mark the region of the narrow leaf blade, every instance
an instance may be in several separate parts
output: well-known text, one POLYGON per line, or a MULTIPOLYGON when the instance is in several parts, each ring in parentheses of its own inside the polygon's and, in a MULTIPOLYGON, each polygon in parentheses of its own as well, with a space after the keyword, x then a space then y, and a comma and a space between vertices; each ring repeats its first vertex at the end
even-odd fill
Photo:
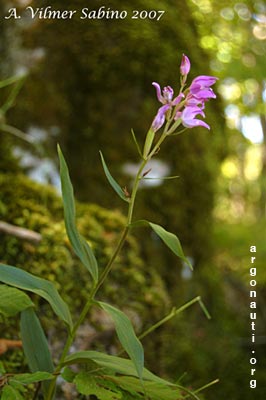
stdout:
POLYGON ((97 261, 92 250, 86 240, 79 233, 76 226, 76 214, 73 187, 71 182, 67 165, 62 152, 58 145, 58 152, 60 164, 60 173, 62 193, 63 200, 64 212, 65 224, 68 237, 73 248, 76 254, 80 259, 83 264, 87 269, 90 273, 94 281, 97 282, 98 278, 98 268, 97 261))
POLYGON ((53 363, 46 338, 39 320, 36 315, 32 308, 22 311, 20 324, 23 347, 31 372, 43 371, 51 373, 54 369, 53 363))
POLYGON ((136 146, 138 152, 141 158, 143 158, 143 155, 142 155, 140 147, 135 134, 133 129, 131 129, 131 133, 133 138, 133 140, 136 146))
POLYGON ((120 186, 115 180, 112 176, 105 162, 102 152, 100 152, 100 155, 104 171, 105 174, 108 181, 114 190, 123 201, 129 202, 129 200, 126 196, 124 192, 120 186))
POLYGON ((142 345, 135 333, 131 322, 127 316, 123 312, 108 304, 102 302, 98 302, 101 308, 110 315, 114 322, 117 334, 119 339, 122 346, 129 356, 134 364, 138 373, 139 378, 142 378, 143 371, 144 365, 144 353, 142 345))
POLYGON ((29 384, 43 381, 50 380, 54 379, 54 375, 48 372, 42 371, 37 371, 33 373, 28 373, 18 374, 14 375, 9 381, 11 382, 20 383, 24 385, 28 385, 29 384))
POLYGON ((14 76, 9 78, 8 78, 4 80, 1 80, 0 83, 0 89, 4 87, 8 86, 21 80, 24 80, 26 76, 14 76))
POLYGON ((154 231, 162 240, 172 251, 175 254, 180 258, 193 270, 192 266, 190 262, 185 256, 180 242, 177 236, 170 232, 169 232, 159 225, 149 222, 149 224, 154 231))
POLYGON ((177 236, 173 233, 169 232, 159 225, 154 223, 152 223, 146 220, 139 220, 132 223, 131 223, 130 227, 134 228, 135 227, 139 227, 147 225, 151 227, 152 229, 161 239, 172 252, 180 258, 189 266, 192 271, 194 269, 193 268, 188 258, 184 255, 182 247, 180 242, 177 236))
POLYGON ((58 317, 64 321, 71 329, 73 325, 71 317, 70 312, 67 305, 60 296, 58 292, 52 283, 46 280, 37 277, 25 271, 15 267, 7 265, 0 264, 0 281, 8 285, 21 289, 35 293, 43 298, 48 301, 54 311, 58 317))
POLYGON ((180 398, 180 391, 178 388, 174 387, 164 384, 156 382, 151 382, 144 381, 142 384, 138 379, 134 377, 122 376, 115 376, 117 377, 110 376, 109 378, 113 381, 117 383, 120 387, 129 392, 135 391, 139 393, 144 394, 153 400, 176 400, 180 398))
POLYGON ((179 176, 166 176, 164 177, 144 177, 141 179, 148 180, 170 180, 179 178, 179 176))
MULTIPOLYGON (((79 363, 85 363, 89 361, 93 361, 100 366, 107 369, 119 374, 130 376, 139 377, 138 373, 134 364, 132 360, 121 358, 122 357, 113 356, 103 353, 95 351, 81 351, 70 355, 65 358, 64 365, 71 365, 79 363)), ((174 385, 164 380, 158 377, 144 367, 142 378, 146 380, 149 380, 162 383, 172 385, 174 385)))
POLYGON ((1 313, 7 316, 13 316, 20 312, 21 311, 29 307, 34 307, 34 305, 31 300, 25 293, 20 290, 4 285, 0 285, 0 313, 1 313))
MULTIPOLYGON (((33 372, 43 371, 47 372, 52 373, 54 369, 53 363, 51 355, 46 338, 39 320, 36 315, 32 308, 30 308, 23 311, 22 310, 20 323, 21 335, 23 345, 23 349, 30 369, 33 372)), ((49 383, 44 381, 42 386, 44 393, 48 393, 49 383)))

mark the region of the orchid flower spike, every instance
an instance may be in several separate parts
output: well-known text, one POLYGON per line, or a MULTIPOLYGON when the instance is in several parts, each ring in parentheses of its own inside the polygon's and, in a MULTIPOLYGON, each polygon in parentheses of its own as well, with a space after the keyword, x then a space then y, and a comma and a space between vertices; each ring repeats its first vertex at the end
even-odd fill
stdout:
POLYGON ((213 76, 203 75, 196 77, 186 91, 183 91, 191 66, 189 58, 183 53, 180 66, 181 82, 181 89, 177 97, 174 98, 174 89, 170 86, 165 86, 161 91, 161 86, 156 82, 151 83, 155 88, 158 101, 162 104, 153 120, 151 127, 151 131, 154 133, 160 129, 164 124, 166 119, 168 119, 169 124, 167 132, 164 132, 165 136, 168 131, 172 134, 180 124, 187 128, 192 128, 197 126, 201 126, 205 128, 210 129, 209 125, 200 119, 195 118, 199 115, 205 118, 204 110, 205 108, 205 103, 216 96, 211 86, 215 84, 218 78, 213 76))

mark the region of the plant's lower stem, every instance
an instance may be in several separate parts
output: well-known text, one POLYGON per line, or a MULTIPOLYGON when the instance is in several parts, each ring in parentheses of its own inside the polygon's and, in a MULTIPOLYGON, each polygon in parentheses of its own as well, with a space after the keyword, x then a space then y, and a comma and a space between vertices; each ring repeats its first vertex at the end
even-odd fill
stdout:
MULTIPOLYGON (((113 264, 117 257, 126 240, 132 220, 135 201, 139 184, 142 177, 142 172, 146 165, 149 159, 144 159, 140 166, 134 182, 133 188, 128 210, 127 223, 123 231, 119 241, 113 254, 103 271, 99 278, 98 282, 92 289, 87 302, 84 307, 78 319, 68 337, 61 356, 58 364, 54 372, 59 373, 64 364, 65 359, 72 344, 75 338, 76 333, 94 302, 95 295, 103 284, 112 268, 113 264)), ((54 395, 56 383, 56 378, 50 383, 49 391, 47 395, 46 400, 52 400, 54 395)))
MULTIPOLYGON (((88 299, 81 313, 72 330, 69 334, 61 356, 58 364, 54 372, 56 373, 60 372, 60 371, 63 366, 65 359, 72 344, 75 338, 77 330, 82 323, 94 302, 94 298, 97 292, 103 283, 111 269, 112 266, 126 239, 129 228, 126 226, 124 230, 116 248, 113 254, 105 268, 100 276, 99 280, 95 286, 92 289, 88 299)), ((52 400, 54 394, 56 382, 56 377, 51 383, 49 389, 48 395, 46 400, 52 400)))
POLYGON ((97 292, 104 282, 109 273, 116 258, 124 244, 130 227, 126 226, 123 231, 122 235, 116 248, 116 249, 113 254, 105 268, 99 278, 99 280, 93 292, 93 298, 97 292))
POLYGON ((33 400, 36 400, 38 396, 39 390, 40 392, 41 384, 39 381, 36 386, 36 388, 34 394, 33 400))

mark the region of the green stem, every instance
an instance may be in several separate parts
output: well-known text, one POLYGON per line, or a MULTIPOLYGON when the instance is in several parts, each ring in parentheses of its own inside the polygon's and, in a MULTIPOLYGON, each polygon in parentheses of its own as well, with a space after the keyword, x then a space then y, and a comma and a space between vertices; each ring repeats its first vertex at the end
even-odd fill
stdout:
MULTIPOLYGON (((95 289, 93 289, 86 304, 85 305, 81 313, 72 330, 69 334, 62 353, 58 364, 54 372, 55 374, 59 373, 63 365, 65 358, 66 357, 71 346, 75 338, 76 332, 86 316, 93 303, 93 294, 95 291, 95 289)), ((56 379, 57 379, 55 376, 54 380, 51 381, 47 397, 47 400, 52 400, 55 392, 56 379)))
MULTIPOLYGON (((194 304, 198 302, 202 309, 202 304, 203 304, 200 296, 197 296, 177 309, 175 307, 171 310, 169 314, 153 325, 141 334, 138 337, 139 341, 151 333, 165 323, 180 313, 194 304)), ((126 350, 123 350, 118 353, 118 356, 121 356, 124 352, 126 350)), ((205 311, 207 311, 204 305, 204 310, 203 310, 207 318, 208 318, 209 313, 207 316, 205 311)))
POLYGON ((203 386, 194 391, 194 393, 198 393, 206 389, 215 384, 219 382, 219 379, 216 379, 203 386))
MULTIPOLYGON (((174 125, 175 126, 175 130, 177 126, 180 125, 180 121, 173 124, 171 128, 170 126, 174 119, 175 111, 173 114, 167 122, 161 136, 150 153, 149 154, 147 158, 148 160, 152 158, 159 150, 161 145, 168 135, 169 136, 173 131, 172 129, 174 125)), ((176 108, 177 109, 178 105, 176 108)))
POLYGON ((1 124, 0 126, 0 130, 2 130, 2 131, 13 135, 31 144, 35 143, 34 142, 34 140, 32 136, 26 134, 20 130, 12 126, 5 124, 1 124))
POLYGON ((141 164, 139 168, 138 172, 135 178, 133 186, 132 193, 129 204, 127 220, 127 223, 123 231, 122 235, 118 244, 113 254, 108 263, 103 271, 95 288, 93 292, 93 298, 100 288, 104 282, 109 273, 116 258, 124 244, 128 233, 130 225, 132 221, 135 202, 138 189, 139 183, 142 178, 142 172, 146 165, 148 161, 147 159, 144 159, 141 164))
POLYGON ((39 397, 38 396, 41 386, 41 382, 39 382, 36 384, 36 388, 33 397, 34 395, 33 400, 35 400, 39 397))
POLYGON ((164 131, 152 150, 149 155, 149 159, 150 159, 159 151, 160 147, 160 146, 167 136, 168 135, 168 131, 164 131))
POLYGON ((179 119, 174 123, 173 124, 169 130, 168 129, 167 135, 170 135, 175 132, 176 129, 180 126, 181 122, 181 120, 179 119))
POLYGON ((49 390, 47 394, 46 400, 52 400, 54 397, 56 382, 56 376, 51 382, 49 388, 49 390))
POLYGON ((98 282, 93 291, 93 295, 92 297, 93 299, 95 295, 104 282, 110 271, 115 260, 121 249, 122 248, 127 236, 129 229, 129 228, 130 227, 126 226, 123 231, 122 235, 116 248, 113 254, 105 268, 99 278, 98 282))
MULTIPOLYGON (((219 379, 216 379, 203 386, 199 388, 192 393, 195 393, 193 394, 198 393, 204 390, 217 383, 219 383, 219 379)), ((185 399, 189 397, 190 397, 190 395, 186 395, 183 399, 185 399)))
POLYGON ((132 220, 134 207, 137 193, 139 185, 139 183, 142 178, 142 173, 150 157, 148 158, 143 160, 140 166, 137 174, 134 181, 131 197, 129 205, 127 221, 127 226, 129 226, 131 224, 132 220))
MULTIPOLYGON (((130 201, 128 210, 127 223, 123 231, 120 239, 116 247, 112 256, 101 274, 97 283, 92 289, 88 299, 81 313, 72 330, 69 334, 61 356, 58 364, 55 370, 55 373, 59 373, 64 363, 65 357, 67 356, 69 349, 72 344, 75 337, 77 331, 79 327, 82 323, 93 304, 95 296, 98 291, 106 279, 120 251, 124 244, 129 231, 129 227, 132 221, 135 202, 140 180, 142 179, 142 173, 149 159, 144 159, 140 166, 133 185, 132 193, 130 201)), ((56 382, 56 377, 50 385, 48 394, 46 400, 52 400, 54 395, 56 382)))
POLYGON ((175 307, 171 310, 169 314, 153 325, 141 334, 138 338, 141 339, 143 338, 158 328, 162 325, 167 322, 174 317, 197 302, 201 303, 201 299, 200 296, 198 296, 196 297, 177 309, 175 307))

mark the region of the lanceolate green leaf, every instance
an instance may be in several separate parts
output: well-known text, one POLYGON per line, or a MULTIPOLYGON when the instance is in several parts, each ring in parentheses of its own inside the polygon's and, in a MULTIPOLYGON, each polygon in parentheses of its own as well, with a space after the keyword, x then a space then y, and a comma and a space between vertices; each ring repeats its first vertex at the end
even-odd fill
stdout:
POLYGON ((87 269, 90 273, 94 281, 97 282, 98 278, 98 268, 97 261, 92 250, 86 240, 79 233, 76 226, 76 216, 75 203, 73 189, 69 174, 68 168, 60 147, 58 145, 58 151, 60 163, 60 173, 62 192, 64 211, 65 223, 67 234, 69 238, 71 244, 76 254, 80 259, 83 264, 87 269))
MULTIPOLYGON (((32 308, 22 311, 21 316, 20 326, 21 330, 21 336, 23 345, 23 349, 30 368, 31 372, 43 371, 51 373, 53 372, 54 368, 50 352, 48 347, 48 343, 39 320, 36 315, 32 308)), ((48 383, 43 385, 44 391, 46 391, 48 387, 48 383)))
POLYGON ((51 380, 54 379, 54 375, 48 372, 42 371, 36 371, 38 372, 31 373, 17 374, 11 377, 9 380, 10 383, 14 382, 16 383, 20 383, 24 385, 27 385, 32 383, 39 382, 47 380, 51 380))
POLYGON ((181 244, 177 236, 172 233, 167 231, 162 227, 159 225, 149 222, 149 224, 154 231, 162 240, 172 251, 175 254, 180 258, 186 263, 187 263, 190 268, 193 269, 191 264, 189 260, 185 257, 181 244))
POLYGON ((182 247, 180 242, 177 236, 173 233, 169 232, 159 225, 145 220, 140 220, 131 224, 131 227, 145 226, 146 225, 150 226, 153 230, 161 239, 172 252, 180 258, 193 270, 193 268, 190 262, 186 256, 184 255, 182 247))
POLYGON ((25 78, 26 77, 20 77, 12 88, 12 89, 7 99, 3 105, 2 104, 1 110, 3 113, 4 114, 12 107, 17 96, 24 82, 25 78))
POLYGON ((0 89, 6 86, 10 85, 19 81, 23 79, 25 79, 25 77, 23 76, 15 76, 13 77, 8 78, 4 80, 1 80, 0 83, 0 89))
POLYGON ((115 180, 112 176, 106 164, 102 153, 100 152, 101 159, 104 171, 107 179, 110 184, 114 190, 119 196, 121 199, 127 202, 129 202, 129 198, 127 197, 126 196, 124 192, 120 186, 115 180))
POLYGON ((167 176, 163 177, 157 177, 159 178, 153 177, 142 177, 142 179, 147 180, 170 180, 179 178, 179 176, 167 176))
POLYGON ((52 283, 46 280, 37 277, 21 269, 8 265, 0 264, 0 281, 8 285, 21 289, 35 293, 43 298, 48 301, 54 311, 60 319, 62 319, 72 330, 72 321, 70 313, 68 307, 61 297, 56 289, 52 283))
POLYGON ((22 311, 20 324, 23 347, 31 372, 43 371, 48 372, 53 372, 54 368, 50 352, 48 347, 48 343, 39 320, 36 315, 33 309, 32 308, 22 311))
POLYGON ((131 129, 131 133, 135 144, 139 154, 142 159, 143 157, 143 155, 142 155, 140 147, 136 137, 133 129, 131 129))
POLYGON ((29 307, 33 307, 34 305, 29 297, 23 292, 22 291, 15 288, 4 285, 0 285, 0 313, 2 313, 7 316, 13 316, 17 314, 19 312, 29 307))
POLYGON ((155 400, 176 400, 180 398, 180 391, 177 387, 164 384, 156 382, 148 381, 140 382, 137 378, 133 377, 125 376, 111 376, 106 378, 112 380, 123 389, 129 392, 135 391, 142 394, 146 394, 150 399, 155 400))
POLYGON ((116 331, 119 339, 122 346, 129 356, 134 364, 138 373, 139 377, 142 378, 143 371, 144 365, 144 353, 142 345, 138 338, 136 336, 131 322, 127 316, 123 312, 108 304, 102 302, 98 302, 101 308, 105 311, 110 315, 114 322, 116 331))
MULTIPOLYGON (((119 374, 130 376, 139 377, 138 373, 134 364, 131 360, 122 358, 121 357, 113 356, 103 353, 95 351, 81 351, 70 355, 65 358, 64 365, 71 365, 79 363, 85 363, 89 361, 93 361, 100 366, 107 369, 119 374)), ((142 379, 156 382, 169 385, 173 385, 173 384, 165 380, 158 377, 145 368, 143 370, 142 379)))

